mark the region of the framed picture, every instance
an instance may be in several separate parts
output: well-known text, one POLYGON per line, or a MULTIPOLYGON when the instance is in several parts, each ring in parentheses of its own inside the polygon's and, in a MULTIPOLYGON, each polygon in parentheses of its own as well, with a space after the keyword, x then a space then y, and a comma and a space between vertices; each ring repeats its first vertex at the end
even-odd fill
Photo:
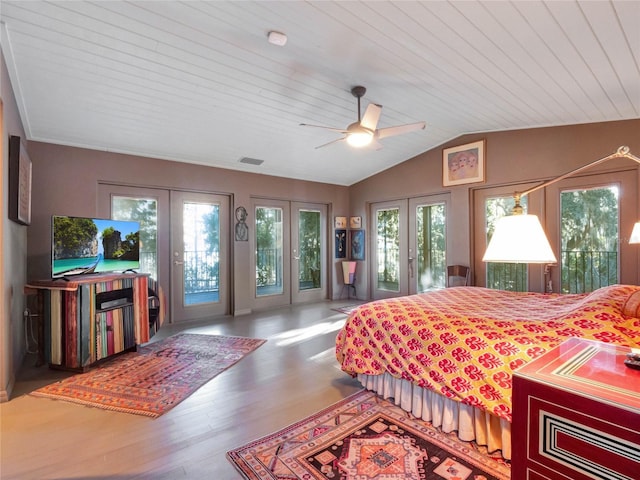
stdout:
POLYGON ((345 229, 347 226, 347 217, 343 216, 336 216, 335 219, 335 228, 338 229, 345 229))
MULTIPOLYGON (((347 243, 346 238, 347 233, 346 229, 335 229, 335 258, 346 258, 347 243)), ((346 216, 345 219, 346 222, 346 216)))
POLYGON ((350 230, 350 236, 351 258, 353 260, 365 260, 365 234, 364 230, 360 229, 350 230))
POLYGON ((350 221, 349 226, 351 229, 357 229, 361 228, 361 217, 359 216, 352 216, 354 217, 350 217, 350 221))
POLYGON ((485 140, 483 140, 454 147, 443 149, 443 186, 449 186, 472 183, 484 182, 485 178, 485 140))
POLYGON ((32 166, 31 161, 26 151, 22 146, 20 137, 12 135, 9 139, 9 218, 18 223, 25 225, 29 225, 31 220, 31 198, 32 176, 32 166))

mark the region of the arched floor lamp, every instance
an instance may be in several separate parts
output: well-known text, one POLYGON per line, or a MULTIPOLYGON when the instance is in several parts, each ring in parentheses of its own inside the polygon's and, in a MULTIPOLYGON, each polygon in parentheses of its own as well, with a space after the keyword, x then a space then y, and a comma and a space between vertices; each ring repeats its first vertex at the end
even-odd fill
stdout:
MULTIPOLYGON (((621 146, 615 153, 597 160, 522 192, 518 192, 514 194, 515 205, 511 215, 500 218, 496 223, 495 230, 483 257, 483 262, 555 264, 557 260, 539 220, 536 215, 524 214, 519 200, 526 195, 555 183, 599 164, 618 158, 628 158, 640 164, 640 158, 631 154, 628 146, 621 146)), ((634 224, 629 243, 640 243, 640 220, 634 224)))

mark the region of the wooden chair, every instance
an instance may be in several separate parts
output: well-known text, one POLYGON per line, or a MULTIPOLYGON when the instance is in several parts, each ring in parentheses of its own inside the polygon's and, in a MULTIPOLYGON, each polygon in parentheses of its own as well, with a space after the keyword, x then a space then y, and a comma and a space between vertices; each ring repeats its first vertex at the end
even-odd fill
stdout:
POLYGON ((447 278, 446 285, 447 287, 462 286, 468 286, 470 283, 470 268, 466 266, 460 265, 451 265, 447 267, 447 278))

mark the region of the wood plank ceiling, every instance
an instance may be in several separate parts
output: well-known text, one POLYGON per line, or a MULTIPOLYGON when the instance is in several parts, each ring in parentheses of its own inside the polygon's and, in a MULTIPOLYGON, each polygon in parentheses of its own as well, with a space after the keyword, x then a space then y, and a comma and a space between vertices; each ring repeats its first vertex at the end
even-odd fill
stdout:
POLYGON ((28 139, 133 154, 294 178, 349 185, 466 133, 640 118, 640 1, 376 1, 255 1, 48 1, 2 1, 0 13, 2 24, 2 48, 28 139), (298 126, 305 122, 342 128, 357 120, 357 102, 349 90, 356 84, 368 88, 361 109, 371 102, 383 105, 379 128, 425 120, 427 129, 381 140, 384 149, 353 149, 342 141, 317 150, 317 146, 341 137, 335 132, 298 126), (267 33, 273 30, 287 34, 288 42, 280 48, 267 42, 267 33), (244 156, 265 161, 259 166, 239 162, 244 156))

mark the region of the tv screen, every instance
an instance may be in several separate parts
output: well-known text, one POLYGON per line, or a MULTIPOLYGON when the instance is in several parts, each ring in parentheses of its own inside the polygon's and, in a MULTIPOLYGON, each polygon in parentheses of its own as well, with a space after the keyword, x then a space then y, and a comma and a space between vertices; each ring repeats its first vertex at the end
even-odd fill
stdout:
POLYGON ((52 219, 52 277, 56 278, 82 274, 112 272, 122 272, 139 269, 140 265, 139 258, 140 246, 139 233, 140 227, 139 222, 81 217, 61 216, 54 215, 52 219))

